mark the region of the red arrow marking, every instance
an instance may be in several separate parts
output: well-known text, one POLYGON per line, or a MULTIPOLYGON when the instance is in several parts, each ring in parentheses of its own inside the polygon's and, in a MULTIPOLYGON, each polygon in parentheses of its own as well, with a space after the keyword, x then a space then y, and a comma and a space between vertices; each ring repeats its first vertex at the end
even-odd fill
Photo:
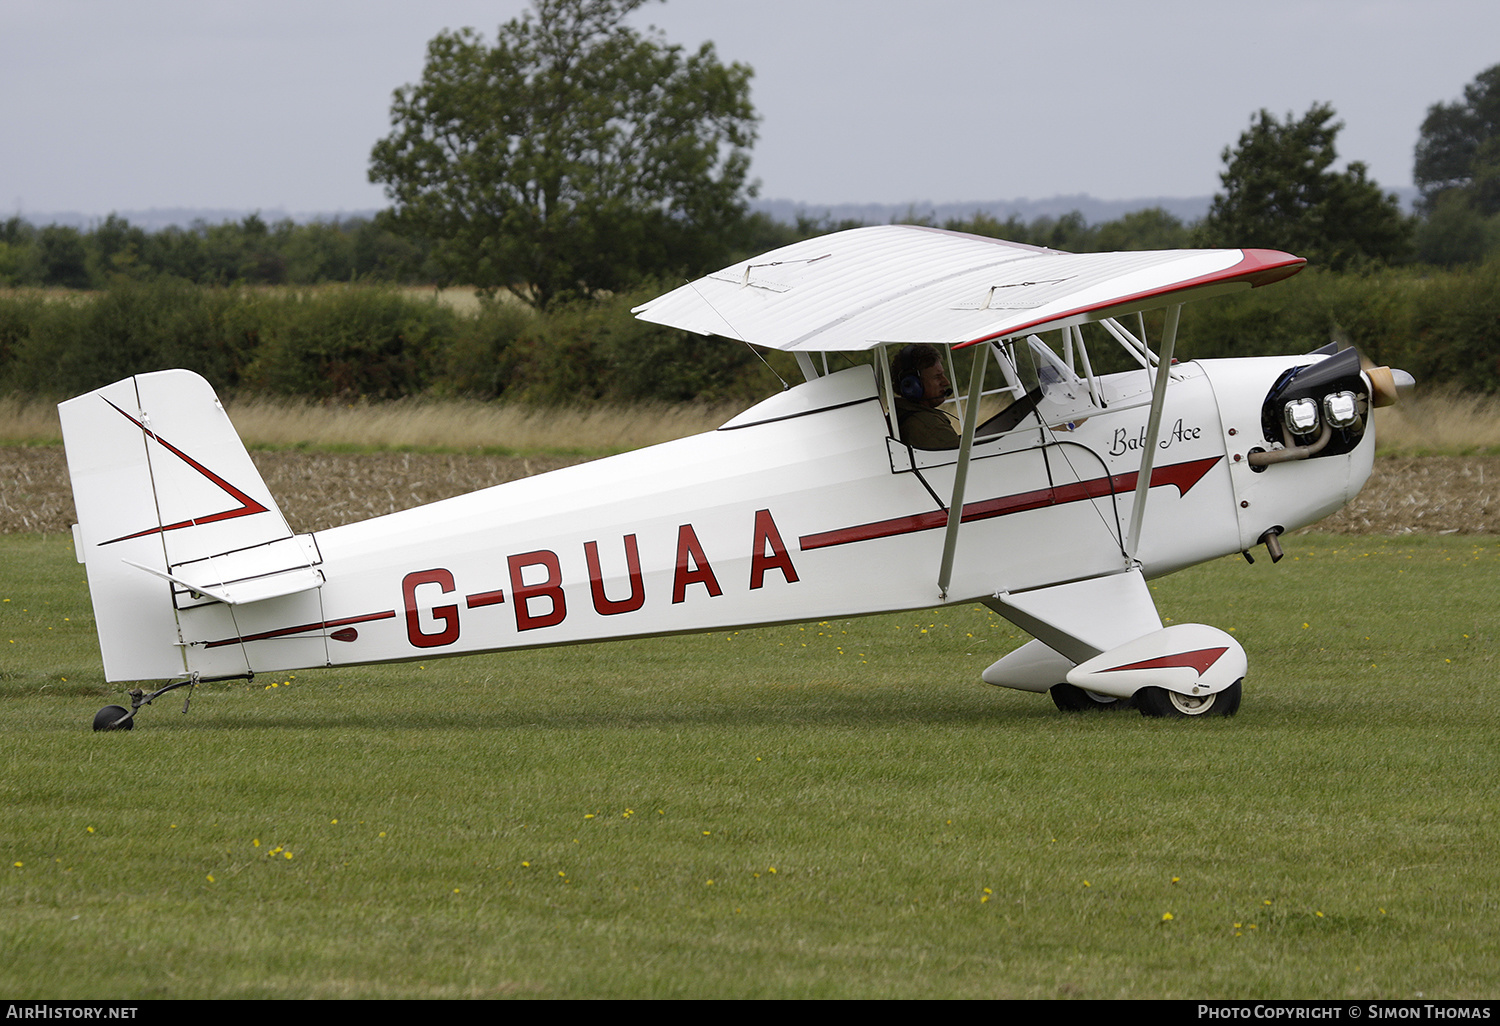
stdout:
POLYGON ((1227 646, 1186 652, 1139 661, 1134 663, 1125 664, 1094 672, 1110 672, 1128 670, 1145 670, 1184 667, 1191 667, 1201 675, 1205 672, 1228 650, 1227 646))
MULTIPOLYGON (((973 502, 964 505, 961 521, 965 523, 1131 491, 1137 486, 1138 471, 973 502)), ((922 513, 804 536, 798 540, 802 551, 946 527, 948 516, 947 510, 939 509, 922 513)), ((1153 468, 1150 487, 1175 486, 1183 496, 1201 480, 1222 457, 1215 456, 1168 466, 1153 468)))
POLYGON ((164 448, 242 504, 238 507, 168 525, 146 529, 100 543, 104 545, 202 524, 217 522, 269 511, 266 507, 247 494, 196 461, 157 435, 143 424, 111 402, 105 399, 110 406, 137 426, 146 436, 155 440, 164 448))

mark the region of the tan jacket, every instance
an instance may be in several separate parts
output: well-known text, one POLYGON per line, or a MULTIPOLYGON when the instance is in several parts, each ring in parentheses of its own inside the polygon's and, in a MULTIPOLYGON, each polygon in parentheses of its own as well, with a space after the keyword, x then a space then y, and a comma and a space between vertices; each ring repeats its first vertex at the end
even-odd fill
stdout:
POLYGON ((935 408, 903 398, 896 398, 896 411, 902 441, 918 449, 953 449, 959 447, 960 439, 953 420, 947 413, 935 408))

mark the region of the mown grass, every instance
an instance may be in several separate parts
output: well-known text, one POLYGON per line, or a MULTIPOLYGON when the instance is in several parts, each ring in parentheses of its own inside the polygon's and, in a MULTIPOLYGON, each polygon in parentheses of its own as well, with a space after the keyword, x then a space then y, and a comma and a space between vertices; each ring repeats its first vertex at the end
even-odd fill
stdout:
POLYGON ((1455 538, 1292 537, 1282 564, 1225 559, 1154 583, 1163 615, 1232 628, 1251 654, 1243 711, 1232 720, 1149 722, 1134 713, 1062 716, 1046 698, 984 687, 978 672, 1023 638, 981 607, 356 670, 329 670, 201 688, 187 717, 168 695, 128 734, 92 734, 88 721, 119 689, 101 685, 86 590, 64 537, 0 538, 0 991, 14 998, 281 997, 1494 997, 1500 987, 1500 886, 1495 877, 1500 710, 1494 702, 1500 541, 1455 538))

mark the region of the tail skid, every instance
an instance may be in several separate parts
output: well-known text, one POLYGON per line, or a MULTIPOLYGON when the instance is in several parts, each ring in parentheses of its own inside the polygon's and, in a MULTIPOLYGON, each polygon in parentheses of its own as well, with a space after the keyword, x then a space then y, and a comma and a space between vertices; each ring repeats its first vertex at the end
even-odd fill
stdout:
POLYGON ((62 403, 59 408, 77 514, 74 536, 78 559, 86 566, 106 675, 112 681, 249 674, 250 668, 242 653, 223 652, 206 661, 192 649, 194 619, 211 609, 233 618, 233 606, 302 593, 316 594, 323 581, 312 537, 293 535, 208 382, 190 371, 170 370, 133 376, 62 403))

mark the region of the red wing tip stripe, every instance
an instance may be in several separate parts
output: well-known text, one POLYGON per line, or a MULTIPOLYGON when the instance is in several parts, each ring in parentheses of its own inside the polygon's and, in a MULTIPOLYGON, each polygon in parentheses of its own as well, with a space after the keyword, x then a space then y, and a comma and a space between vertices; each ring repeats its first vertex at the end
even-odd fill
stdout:
POLYGON ((1096 303, 1050 314, 957 344, 954 348, 962 348, 1021 333, 1030 329, 1066 318, 1162 299, 1173 294, 1213 285, 1241 282, 1255 288, 1287 278, 1301 270, 1307 260, 1280 251, 1263 249, 1241 249, 1241 259, 1231 267, 1133 294, 1114 297, 1096 303))
POLYGON ((323 621, 282 628, 250 635, 222 639, 203 643, 205 648, 215 648, 239 643, 273 639, 291 635, 332 628, 339 628, 353 624, 396 617, 395 609, 381 612, 327 621, 323 621))
POLYGON ((1229 649, 1225 646, 1184 652, 1116 666, 1094 672, 1111 672, 1131 670, 1145 670, 1190 667, 1196 670, 1200 675, 1205 672, 1229 649))

